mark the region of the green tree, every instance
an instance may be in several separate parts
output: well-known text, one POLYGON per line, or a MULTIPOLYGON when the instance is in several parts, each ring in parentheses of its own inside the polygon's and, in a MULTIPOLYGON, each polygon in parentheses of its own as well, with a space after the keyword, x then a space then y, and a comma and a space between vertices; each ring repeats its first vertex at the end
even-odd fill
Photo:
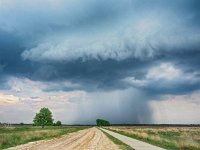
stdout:
POLYGON ((62 125, 61 121, 57 121, 55 124, 55 126, 61 126, 62 125))
POLYGON ((110 122, 106 120, 101 119, 97 119, 96 122, 97 126, 110 126, 110 122))
POLYGON ((25 123, 21 122, 20 125, 23 126, 24 124, 25 123))
POLYGON ((33 125, 38 126, 42 126, 42 127, 46 126, 50 126, 54 124, 53 123, 52 112, 47 108, 41 108, 39 113, 36 113, 36 115, 33 121, 33 125))

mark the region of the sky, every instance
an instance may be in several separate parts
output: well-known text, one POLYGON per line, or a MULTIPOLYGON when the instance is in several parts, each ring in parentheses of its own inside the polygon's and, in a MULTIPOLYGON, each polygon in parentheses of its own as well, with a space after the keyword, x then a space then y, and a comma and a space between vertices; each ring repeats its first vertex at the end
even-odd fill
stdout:
POLYGON ((94 124, 97 118, 107 119, 112 123, 135 123, 200 124, 200 0, 194 0, 100 0, 37 0, 33 1, 27 0, 0 0, 0 118, 0 122, 17 123, 32 123, 35 113, 43 107, 48 107, 52 112, 55 121, 60 120, 66 124, 94 124))

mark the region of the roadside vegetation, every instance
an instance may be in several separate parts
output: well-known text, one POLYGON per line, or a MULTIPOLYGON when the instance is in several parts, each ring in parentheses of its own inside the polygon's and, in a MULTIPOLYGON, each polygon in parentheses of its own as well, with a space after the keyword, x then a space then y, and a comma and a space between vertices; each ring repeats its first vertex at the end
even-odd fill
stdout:
POLYGON ((23 127, 18 127, 0 128, 0 149, 2 149, 15 146, 22 144, 28 143, 29 142, 36 141, 40 140, 53 138, 62 136, 62 135, 74 132, 87 128, 88 127, 79 127, 81 126, 75 127, 63 127, 65 126, 57 127, 47 127, 43 128, 39 127, 35 127, 21 126, 23 127))
POLYGON ((117 145, 118 145, 121 150, 134 150, 134 149, 121 141, 116 138, 112 136, 100 129, 111 141, 117 145))
POLYGON ((24 123, 20 123, 20 126, 16 127, 10 127, 12 126, 6 127, 0 127, 0 149, 2 149, 15 146, 26 143, 40 140, 53 138, 55 137, 59 137, 65 134, 67 134, 73 132, 75 132, 86 128, 88 127, 81 126, 73 127, 75 126, 69 127, 62 126, 62 125, 61 121, 56 121, 58 122, 53 123, 53 116, 51 111, 47 108, 41 108, 39 112, 37 113, 36 114, 33 120, 33 126, 25 126, 24 123))
POLYGON ((190 127, 176 127, 178 128, 172 127, 153 127, 155 128, 147 127, 105 127, 108 129, 115 132, 134 138, 139 140, 144 141, 163 148, 171 150, 200 150, 200 128, 190 127))
MULTIPOLYGON (((105 132, 99 128, 112 142, 119 146, 120 149, 125 150, 135 150, 129 146, 121 141, 105 132)), ((96 122, 97 126, 105 126, 103 127, 107 126, 110 126, 110 122, 106 120, 102 119, 97 119, 96 122)))

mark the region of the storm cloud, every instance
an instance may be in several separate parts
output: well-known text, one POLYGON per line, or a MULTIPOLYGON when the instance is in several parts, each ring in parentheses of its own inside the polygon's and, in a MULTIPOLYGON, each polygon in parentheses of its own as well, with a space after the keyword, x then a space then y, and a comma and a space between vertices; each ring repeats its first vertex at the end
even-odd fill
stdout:
MULTIPOLYGON (((32 114, 41 106, 48 106, 56 112, 56 116, 67 123, 93 123, 97 117, 107 118, 114 123, 158 123, 164 120, 155 120, 155 112, 159 113, 156 107, 160 102, 164 108, 164 102, 167 95, 172 97, 172 101, 176 101, 176 96, 187 95, 199 95, 194 93, 199 92, 200 88, 200 4, 199 0, 171 0, 167 1, 155 0, 103 0, 99 1, 95 0, 70 0, 66 1, 62 0, 55 1, 51 0, 38 1, 14 0, 0 0, 0 79, 1 83, 0 90, 1 101, 0 105, 2 109, 1 113, 5 116, 12 107, 16 106, 21 109, 29 105, 34 107, 32 114), (26 91, 26 84, 30 84, 33 88, 33 91, 26 91), (70 119, 66 120, 63 117, 66 113, 70 119)), ((186 104, 185 97, 182 97, 183 104, 186 104)), ((180 123, 190 123, 187 119, 180 123)), ((177 123, 174 117, 172 122, 177 123)), ((5 119, 0 118, 4 121, 10 121, 5 119)), ((31 117, 31 114, 25 118, 31 117)), ((29 119, 23 121, 32 121, 29 119)))

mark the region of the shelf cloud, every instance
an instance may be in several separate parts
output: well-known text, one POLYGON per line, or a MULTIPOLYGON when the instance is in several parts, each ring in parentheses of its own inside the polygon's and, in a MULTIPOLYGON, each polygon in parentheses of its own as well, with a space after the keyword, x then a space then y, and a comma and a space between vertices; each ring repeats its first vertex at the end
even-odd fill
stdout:
MULTIPOLYGON (((166 1, 156 0, 103 0, 99 1, 95 0, 60 0, 56 1, 50 0, 36 1, 16 0, 0 0, 0 95, 1 120, 8 122, 13 119, 9 110, 15 111, 16 116, 22 116, 23 112, 27 112, 27 107, 32 106, 31 112, 27 113, 24 120, 17 119, 18 122, 25 121, 29 122, 33 121, 30 119, 39 106, 48 106, 55 111, 55 115, 66 123, 72 124, 75 123, 94 123, 96 117, 106 117, 114 123, 151 123, 170 122, 159 119, 166 115, 164 114, 159 117, 159 113, 167 113, 167 107, 165 112, 157 108, 166 106, 176 108, 180 103, 190 106, 192 112, 193 105, 191 101, 185 97, 193 95, 198 98, 200 86, 200 4, 199 0, 170 0, 166 1), (68 119, 65 119, 65 114, 68 114, 68 119), (169 95, 171 99, 165 98, 169 95), (6 114, 8 119, 4 119, 6 114), (85 119, 81 119, 83 115, 85 119)), ((179 123, 197 123, 194 116, 193 121, 186 118, 179 123)), ((178 123, 174 117, 174 122, 169 123, 178 123)))

